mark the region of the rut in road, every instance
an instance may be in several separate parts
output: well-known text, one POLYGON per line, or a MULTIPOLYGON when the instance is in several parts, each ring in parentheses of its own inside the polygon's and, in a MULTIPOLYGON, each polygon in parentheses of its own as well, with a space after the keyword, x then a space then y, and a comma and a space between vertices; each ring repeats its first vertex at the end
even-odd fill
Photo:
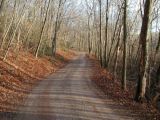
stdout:
POLYGON ((20 108, 20 109, 14 120, 126 120, 133 119, 132 117, 126 116, 126 110, 125 110, 119 106, 115 105, 115 103, 108 99, 106 99, 102 92, 99 91, 94 84, 90 79, 91 72, 92 68, 93 65, 85 58, 85 54, 80 54, 79 56, 64 68, 60 70, 56 73, 50 76, 41 82, 32 92, 28 97, 24 106, 20 108))

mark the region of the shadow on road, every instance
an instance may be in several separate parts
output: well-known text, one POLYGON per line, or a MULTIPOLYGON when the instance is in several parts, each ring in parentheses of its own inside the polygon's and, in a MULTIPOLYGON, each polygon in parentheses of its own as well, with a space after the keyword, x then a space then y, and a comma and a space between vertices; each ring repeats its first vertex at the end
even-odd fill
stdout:
POLYGON ((51 120, 51 118, 54 120, 54 116, 50 115, 43 115, 37 114, 27 113, 23 113, 9 112, 1 112, 0 115, 0 120, 51 120))

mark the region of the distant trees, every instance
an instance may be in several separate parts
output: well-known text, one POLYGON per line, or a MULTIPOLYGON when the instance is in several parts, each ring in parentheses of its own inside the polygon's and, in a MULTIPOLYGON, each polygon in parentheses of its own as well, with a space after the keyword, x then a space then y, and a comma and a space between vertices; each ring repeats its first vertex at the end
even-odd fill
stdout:
POLYGON ((18 48, 22 48, 35 54, 35 57, 39 57, 38 56, 43 54, 52 55, 54 56, 56 51, 56 46, 57 46, 56 42, 59 36, 58 33, 59 29, 60 31, 60 26, 65 20, 69 20, 70 18, 68 11, 70 8, 71 10, 73 6, 70 5, 72 1, 62 0, 55 0, 57 1, 49 0, 44 0, 46 1, 40 0, 27 0, 29 1, 23 0, 15 0, 11 1, 7 0, 1 0, 0 3, 0 15, 2 11, 4 16, 0 16, 1 21, 0 28, 0 34, 1 42, 0 40, 1 55, 4 61, 5 60, 6 60, 9 53, 14 51, 19 52, 20 49, 17 49, 17 46, 21 45, 22 46, 18 48), (16 50, 13 49, 15 48, 16 50))
POLYGON ((160 44, 159 39, 159 33, 160 25, 159 25, 160 1, 154 0, 156 1, 148 0, 142 1, 134 3, 135 2, 126 0, 121 1, 117 0, 94 0, 91 2, 85 2, 86 8, 86 16, 80 19, 87 19, 84 21, 80 21, 78 25, 82 26, 82 28, 78 30, 81 34, 81 43, 85 44, 80 44, 79 48, 89 48, 91 42, 92 46, 92 49, 86 50, 93 54, 99 59, 101 66, 112 72, 114 76, 114 80, 121 79, 122 87, 123 91, 127 89, 127 80, 133 81, 133 83, 137 84, 135 91, 136 91, 135 100, 139 102, 145 98, 145 96, 150 97, 151 100, 153 95, 145 95, 148 94, 152 94, 151 90, 155 91, 155 90, 152 84, 155 84, 155 77, 153 77, 158 68, 160 60, 159 48, 160 44), (92 10, 92 14, 88 14, 88 5, 93 6, 92 10), (154 7, 152 12, 152 6, 154 7), (88 22, 88 17, 90 18, 88 22), (87 25, 89 29, 86 28, 87 25), (82 36, 87 36, 83 38, 82 36))

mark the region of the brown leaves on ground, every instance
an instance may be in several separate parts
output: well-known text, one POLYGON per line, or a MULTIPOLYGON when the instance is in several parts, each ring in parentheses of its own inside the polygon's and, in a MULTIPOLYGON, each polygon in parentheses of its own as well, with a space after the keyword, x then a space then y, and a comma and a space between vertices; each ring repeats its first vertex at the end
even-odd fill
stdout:
POLYGON ((22 51, 18 53, 18 57, 15 53, 11 52, 9 54, 6 61, 5 62, 1 60, 0 61, 0 111, 8 111, 15 110, 15 106, 22 104, 22 102, 30 91, 33 86, 39 81, 43 78, 54 72, 58 69, 64 66, 68 61, 74 57, 74 52, 70 51, 65 52, 59 50, 57 53, 55 58, 46 56, 42 57, 36 59, 31 53, 22 51))
POLYGON ((101 68, 99 63, 93 56, 89 59, 94 63, 95 67, 93 73, 92 79, 96 84, 105 94, 108 98, 113 99, 117 103, 124 106, 127 110, 133 113, 132 115, 134 115, 140 117, 140 119, 151 120, 159 120, 160 116, 160 114, 150 103, 146 103, 142 104, 141 103, 137 103, 132 99, 134 99, 135 87, 136 86, 134 82, 128 82, 127 86, 127 90, 125 91, 124 92, 121 88, 121 81, 116 79, 115 81, 113 76, 108 70, 101 68))

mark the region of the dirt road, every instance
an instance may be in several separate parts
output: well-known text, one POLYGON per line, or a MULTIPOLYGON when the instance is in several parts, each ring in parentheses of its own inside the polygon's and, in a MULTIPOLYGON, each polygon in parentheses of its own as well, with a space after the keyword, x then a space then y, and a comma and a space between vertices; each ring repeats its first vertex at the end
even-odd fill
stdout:
POLYGON ((85 54, 80 54, 79 56, 64 68, 60 70, 55 74, 50 76, 41 82, 32 92, 28 97, 24 106, 20 108, 19 112, 16 114, 14 118, 11 119, 16 120, 129 120, 134 118, 125 115, 127 110, 124 110, 121 106, 117 106, 112 100, 106 99, 102 92, 99 91, 94 84, 90 79, 90 76, 92 67, 92 63, 91 63, 85 58, 85 54))

